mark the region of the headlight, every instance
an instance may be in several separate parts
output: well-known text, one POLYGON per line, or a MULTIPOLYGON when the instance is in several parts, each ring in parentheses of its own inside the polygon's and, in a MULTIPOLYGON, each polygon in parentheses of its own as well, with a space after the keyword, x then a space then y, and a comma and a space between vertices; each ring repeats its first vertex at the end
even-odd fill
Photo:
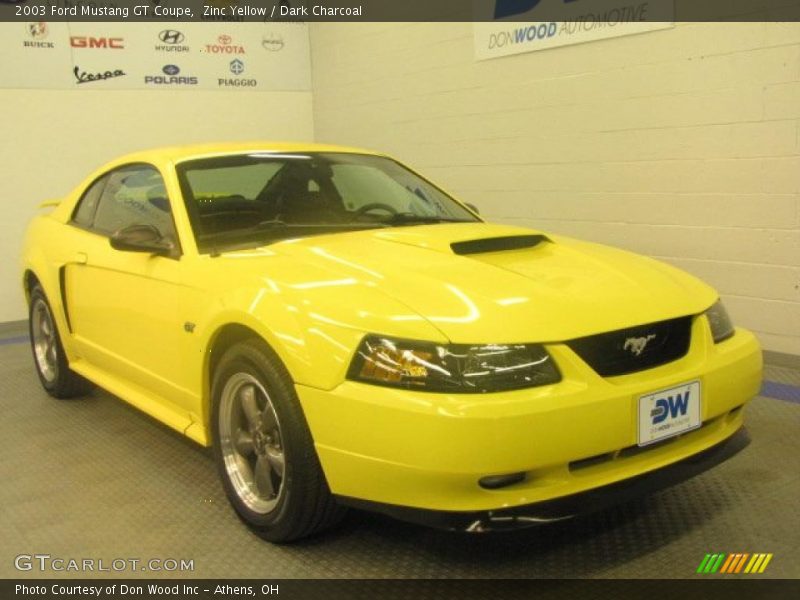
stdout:
POLYGON ((718 343, 727 339, 734 335, 735 330, 731 320, 721 300, 718 300, 712 307, 705 312, 707 318, 710 326, 714 342, 718 343))
POLYGON ((465 393, 484 393, 532 387, 555 383, 562 379, 551 357, 541 345, 440 345, 432 343, 393 339, 369 334, 362 341, 350 366, 347 377, 353 380, 379 385, 436 392, 465 393))

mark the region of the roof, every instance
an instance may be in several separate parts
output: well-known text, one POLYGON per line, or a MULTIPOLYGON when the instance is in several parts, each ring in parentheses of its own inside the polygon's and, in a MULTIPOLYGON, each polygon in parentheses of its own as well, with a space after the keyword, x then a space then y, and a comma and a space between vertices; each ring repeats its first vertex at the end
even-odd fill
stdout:
POLYGON ((210 143, 156 148, 138 152, 121 157, 113 162, 126 162, 149 161, 156 159, 177 162, 198 158, 230 154, 253 152, 338 152, 372 154, 378 154, 372 151, 342 146, 299 142, 255 141, 254 142, 220 143, 210 143))

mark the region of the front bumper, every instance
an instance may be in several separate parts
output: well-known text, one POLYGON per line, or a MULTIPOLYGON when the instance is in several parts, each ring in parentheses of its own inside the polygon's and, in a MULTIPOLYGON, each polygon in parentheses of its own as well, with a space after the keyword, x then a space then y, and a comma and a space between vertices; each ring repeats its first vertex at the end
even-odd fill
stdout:
POLYGON ((489 511, 456 512, 419 509, 371 502, 352 498, 338 497, 338 501, 343 505, 380 513, 405 521, 436 528, 476 533, 524 528, 560 521, 602 510, 658 491, 685 481, 729 459, 743 449, 751 442, 745 429, 741 428, 732 436, 705 451, 668 466, 612 484, 573 495, 523 506, 489 511))
POLYGON ((577 495, 638 477, 694 457, 729 440, 743 426, 743 405, 759 392, 762 365, 759 345, 751 333, 743 329, 721 344, 714 344, 705 318, 696 318, 692 326, 692 343, 687 356, 668 364, 629 375, 602 379, 562 343, 547 346, 560 368, 564 380, 551 386, 484 395, 452 395, 413 392, 346 381, 331 391, 297 385, 297 389, 331 492, 340 497, 384 505, 450 513, 484 514, 520 510, 527 516, 526 507, 577 495), (702 383, 701 428, 644 448, 637 447, 638 398, 653 391, 696 380, 702 383), (486 489, 478 484, 482 477, 524 472, 524 480, 499 489, 486 489))

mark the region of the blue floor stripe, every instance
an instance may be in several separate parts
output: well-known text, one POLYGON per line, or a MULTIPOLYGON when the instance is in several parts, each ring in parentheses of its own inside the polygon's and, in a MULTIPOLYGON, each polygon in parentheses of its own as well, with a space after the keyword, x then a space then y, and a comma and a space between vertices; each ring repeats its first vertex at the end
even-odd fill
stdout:
POLYGON ((767 397, 781 400, 800 404, 800 387, 787 384, 770 381, 764 381, 761 388, 760 395, 767 397))
POLYGON ((29 337, 27 335, 23 336, 13 337, 2 339, 0 339, 0 346, 4 345, 8 345, 26 343, 29 341, 29 337))
MULTIPOLYGON (((800 404, 800 387, 772 381, 765 380, 758 395, 770 398, 800 404)), ((0 339, 0 346, 27 343, 30 338, 26 335, 22 336, 12 337, 0 339)))

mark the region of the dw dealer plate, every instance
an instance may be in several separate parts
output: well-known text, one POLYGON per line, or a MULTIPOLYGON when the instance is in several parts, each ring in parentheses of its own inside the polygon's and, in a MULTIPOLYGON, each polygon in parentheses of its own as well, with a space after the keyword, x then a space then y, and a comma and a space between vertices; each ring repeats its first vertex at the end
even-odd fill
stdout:
POLYGON ((643 446, 698 428, 701 424, 700 412, 701 394, 701 386, 699 381, 695 381, 641 396, 638 401, 638 445, 643 446))

